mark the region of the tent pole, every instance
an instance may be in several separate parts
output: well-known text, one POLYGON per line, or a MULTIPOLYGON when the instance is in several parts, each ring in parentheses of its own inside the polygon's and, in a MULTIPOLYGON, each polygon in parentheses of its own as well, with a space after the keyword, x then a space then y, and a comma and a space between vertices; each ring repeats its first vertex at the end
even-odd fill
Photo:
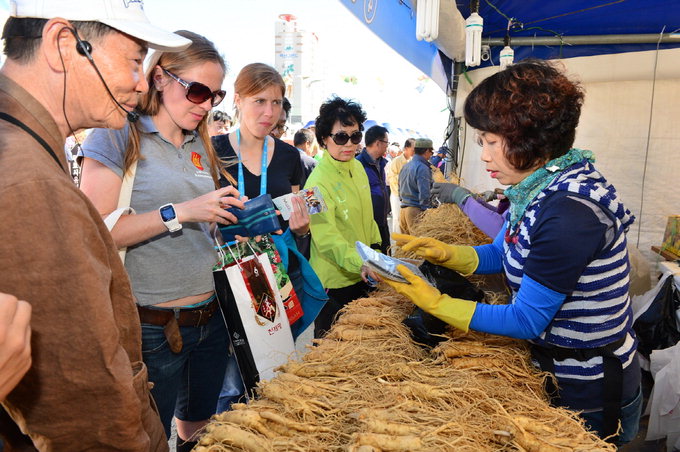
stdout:
MULTIPOLYGON (((512 47, 524 46, 545 45, 585 45, 608 44, 625 44, 666 43, 680 43, 680 35, 676 33, 664 33, 662 34, 629 34, 595 35, 565 36, 560 37, 556 36, 512 37, 512 47)), ((486 38, 481 43, 491 46, 504 46, 504 38, 486 38)))
POLYGON ((450 112, 451 117, 447 134, 449 138, 447 144, 450 151, 445 157, 444 170, 444 174, 447 180, 451 180, 451 174, 458 171, 459 164, 461 164, 459 157, 460 149, 460 136, 461 118, 455 116, 455 109, 459 80, 464 71, 465 63, 453 61, 453 72, 451 76, 450 89, 448 93, 449 98, 450 112))

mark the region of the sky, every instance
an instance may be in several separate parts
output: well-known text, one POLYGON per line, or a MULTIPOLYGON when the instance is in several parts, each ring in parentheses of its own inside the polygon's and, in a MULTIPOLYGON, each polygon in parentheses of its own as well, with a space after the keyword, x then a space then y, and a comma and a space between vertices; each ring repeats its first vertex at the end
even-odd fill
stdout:
MULTIPOLYGON (((223 87, 229 92, 221 109, 232 112, 233 82, 241 67, 253 62, 261 62, 273 65, 275 56, 274 47, 275 24, 280 14, 294 14, 298 20, 298 28, 313 32, 318 36, 325 69, 328 95, 333 93, 358 100, 367 112, 369 118, 381 123, 388 122, 396 127, 414 129, 438 142, 442 140, 448 117, 444 92, 410 63, 395 52, 367 28, 344 7, 339 0, 195 0, 191 2, 175 0, 144 0, 145 11, 152 23, 171 30, 186 29, 202 34, 213 41, 226 59, 229 71, 223 87), (346 77, 356 77, 356 85, 344 81, 346 77)), ((302 118, 305 122, 314 118, 302 118)))
MULTIPOLYGON (((445 94, 437 85, 382 41, 349 12, 339 0, 192 0, 144 0, 144 8, 148 18, 154 24, 169 30, 186 29, 203 35, 213 41, 226 60, 229 70, 223 85, 228 94, 219 109, 233 113, 233 82, 240 69, 249 63, 260 62, 274 65, 275 57, 274 40, 276 23, 280 14, 292 14, 297 17, 299 29, 315 33, 318 37, 324 68, 327 96, 333 94, 354 99, 362 104, 369 118, 379 123, 387 122, 396 127, 416 130, 422 135, 433 139, 436 145, 442 141, 448 119, 445 94), (357 83, 345 82, 353 77, 357 83)), ((8 0, 0 0, 0 15, 5 16, 8 10, 8 0)), ((302 118, 304 122, 315 118, 302 118)))

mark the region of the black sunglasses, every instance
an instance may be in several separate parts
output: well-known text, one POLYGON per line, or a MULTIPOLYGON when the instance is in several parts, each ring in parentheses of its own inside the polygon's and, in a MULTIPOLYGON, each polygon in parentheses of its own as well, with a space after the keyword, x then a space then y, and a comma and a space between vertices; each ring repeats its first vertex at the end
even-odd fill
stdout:
POLYGON ((356 145, 360 143, 363 137, 363 133, 360 131, 356 131, 350 135, 343 131, 341 131, 330 135, 330 136, 335 144, 340 146, 344 145, 349 141, 356 145))
POLYGON ((186 99, 195 104, 201 104, 210 98, 213 107, 219 105, 227 93, 223 90, 219 90, 212 92, 208 86, 198 82, 189 82, 182 79, 164 68, 161 68, 165 73, 176 81, 186 89, 186 99))

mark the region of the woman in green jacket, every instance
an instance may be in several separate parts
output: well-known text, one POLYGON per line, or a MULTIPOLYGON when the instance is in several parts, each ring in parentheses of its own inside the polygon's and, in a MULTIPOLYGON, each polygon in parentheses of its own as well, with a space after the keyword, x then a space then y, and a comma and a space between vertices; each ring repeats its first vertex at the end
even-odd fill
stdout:
POLYGON ((366 269, 355 247, 355 242, 360 241, 366 244, 379 246, 381 240, 378 225, 374 222, 369 182, 361 163, 355 159, 355 151, 363 136, 362 129, 367 116, 358 103, 334 97, 322 104, 315 122, 317 142, 327 151, 306 182, 306 188, 318 186, 328 207, 327 211, 311 216, 312 245, 311 250, 311 264, 328 292, 329 300, 315 321, 315 337, 321 337, 330 327, 337 312, 348 302, 366 295, 370 288, 367 277, 377 278, 366 269))

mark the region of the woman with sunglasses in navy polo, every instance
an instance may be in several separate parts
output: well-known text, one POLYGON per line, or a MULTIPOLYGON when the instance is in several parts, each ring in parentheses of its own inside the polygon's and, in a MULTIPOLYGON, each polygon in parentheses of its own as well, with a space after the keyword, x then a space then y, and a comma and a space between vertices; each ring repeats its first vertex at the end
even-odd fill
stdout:
POLYGON ((214 293, 212 269, 217 259, 211 234, 216 223, 229 224, 237 219, 223 208, 227 206, 243 207, 235 187, 220 188, 218 159, 210 141, 207 125, 208 116, 212 108, 221 102, 225 94, 221 87, 225 74, 225 63, 213 43, 194 33, 183 31, 177 33, 193 41, 189 48, 177 53, 156 52, 151 58, 146 77, 149 87, 137 109, 141 115, 139 120, 121 130, 95 129, 84 143, 85 158, 81 187, 104 217, 117 208, 125 174, 136 166, 130 203, 136 214, 122 216, 110 232, 119 247, 127 247, 125 263, 137 301, 142 327, 143 358, 154 386, 152 392, 168 437, 173 414, 176 419, 178 437, 177 450, 190 450, 196 443, 187 441, 214 414, 228 361, 235 359, 229 356, 229 339, 214 293))
POLYGON ((318 143, 325 149, 324 155, 306 182, 305 187, 318 186, 329 210, 312 216, 311 223, 312 235, 311 262, 330 298, 317 318, 315 324, 315 337, 321 337, 329 330, 338 311, 348 302, 366 295, 370 289, 367 277, 373 275, 363 267, 363 262, 355 247, 356 241, 379 246, 381 239, 379 229, 373 218, 373 211, 369 181, 361 163, 355 159, 355 151, 363 136, 363 124, 366 120, 366 115, 360 104, 337 97, 333 97, 321 106, 315 122, 315 132, 318 143))

